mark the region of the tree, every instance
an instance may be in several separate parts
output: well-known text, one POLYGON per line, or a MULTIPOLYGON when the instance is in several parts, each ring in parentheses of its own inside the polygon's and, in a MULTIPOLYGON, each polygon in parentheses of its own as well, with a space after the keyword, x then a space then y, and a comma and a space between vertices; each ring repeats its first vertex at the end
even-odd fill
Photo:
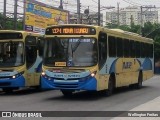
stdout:
MULTIPOLYGON (((13 29, 14 23, 14 19, 9 17, 6 17, 5 20, 6 24, 5 25, 5 29, 13 29)), ((19 20, 17 20, 17 30, 23 30, 23 21, 19 20)), ((2 14, 0 12, 0 25, 2 28, 0 29, 3 29, 3 24, 4 18, 2 14)))

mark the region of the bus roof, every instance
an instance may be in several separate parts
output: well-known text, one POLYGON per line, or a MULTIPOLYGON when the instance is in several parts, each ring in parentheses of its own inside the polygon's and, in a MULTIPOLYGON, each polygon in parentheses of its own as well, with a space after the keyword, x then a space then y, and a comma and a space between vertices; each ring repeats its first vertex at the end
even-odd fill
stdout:
POLYGON ((143 37, 139 34, 127 31, 126 31, 119 29, 110 29, 108 30, 112 32, 116 33, 114 32, 118 33, 129 36, 139 39, 146 39, 148 41, 152 42, 153 40, 153 39, 145 37, 143 37))
POLYGON ((88 25, 86 24, 62 24, 60 25, 53 25, 46 27, 48 28, 58 26, 82 26, 95 27, 96 28, 101 26, 88 25))
POLYGON ((143 37, 140 35, 136 33, 131 32, 122 30, 123 29, 111 29, 104 27, 92 25, 82 24, 62 24, 60 25, 53 25, 46 28, 49 28, 59 26, 84 26, 93 27, 97 29, 97 28, 102 29, 102 30, 112 34, 120 35, 122 37, 127 36, 127 39, 129 37, 130 38, 139 39, 140 40, 144 40, 144 39, 148 41, 149 42, 153 42, 153 39, 149 38, 143 37))
POLYGON ((11 33, 9 32, 14 32, 17 33, 15 32, 25 33, 29 34, 40 35, 39 33, 32 32, 20 30, 0 30, 0 33, 5 33, 6 32, 11 33))

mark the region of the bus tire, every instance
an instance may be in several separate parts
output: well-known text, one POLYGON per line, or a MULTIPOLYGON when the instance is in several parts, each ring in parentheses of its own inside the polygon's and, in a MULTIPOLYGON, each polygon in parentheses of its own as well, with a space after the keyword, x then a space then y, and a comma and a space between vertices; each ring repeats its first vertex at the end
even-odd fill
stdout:
POLYGON ((138 78, 138 83, 135 84, 135 88, 138 89, 142 88, 143 76, 142 71, 140 71, 138 78))
POLYGON ((73 95, 73 91, 67 90, 61 90, 61 91, 65 98, 66 97, 71 97, 73 95))
POLYGON ((114 79, 113 77, 110 77, 108 83, 107 96, 111 96, 113 94, 114 88, 114 82, 115 84, 114 79))

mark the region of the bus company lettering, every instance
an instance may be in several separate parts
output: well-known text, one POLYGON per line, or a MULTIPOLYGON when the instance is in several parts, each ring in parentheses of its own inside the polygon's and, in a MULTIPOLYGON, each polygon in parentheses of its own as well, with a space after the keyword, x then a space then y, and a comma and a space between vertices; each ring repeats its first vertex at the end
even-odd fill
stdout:
POLYGON ((71 78, 80 78, 80 75, 72 74, 68 74, 68 77, 71 78))
POLYGON ((74 74, 58 74, 60 75, 56 74, 55 73, 54 77, 61 78, 67 77, 68 78, 80 78, 80 75, 74 74))
POLYGON ((59 78, 63 78, 63 74, 55 74, 54 77, 59 78))
POLYGON ((132 64, 132 62, 123 62, 123 69, 126 69, 131 68, 132 64))

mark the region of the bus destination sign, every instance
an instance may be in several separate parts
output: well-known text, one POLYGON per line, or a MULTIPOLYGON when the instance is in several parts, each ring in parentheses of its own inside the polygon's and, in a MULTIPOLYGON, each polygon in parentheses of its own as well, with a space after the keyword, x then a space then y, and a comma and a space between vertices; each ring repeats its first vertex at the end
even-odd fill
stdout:
POLYGON ((83 35, 92 35, 96 34, 95 28, 87 27, 75 27, 77 26, 72 27, 64 26, 66 27, 62 26, 64 27, 52 27, 47 29, 46 32, 47 35, 73 35, 71 34, 76 35, 80 35, 78 34, 83 35))

